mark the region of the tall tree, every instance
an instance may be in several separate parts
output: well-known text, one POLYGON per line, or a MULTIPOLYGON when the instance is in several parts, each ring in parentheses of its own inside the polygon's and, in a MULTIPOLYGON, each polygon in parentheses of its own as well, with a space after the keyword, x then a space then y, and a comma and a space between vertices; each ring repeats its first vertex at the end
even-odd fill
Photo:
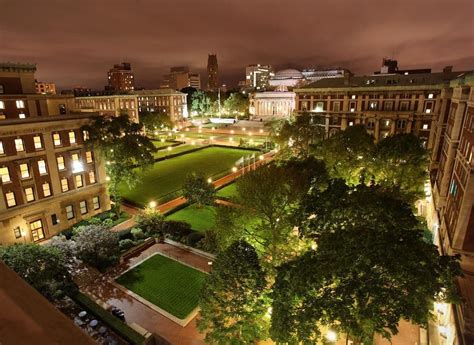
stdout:
POLYGON ((171 120, 169 115, 165 113, 151 112, 146 111, 140 113, 139 118, 141 123, 148 134, 152 134, 155 130, 162 130, 166 128, 170 128, 173 126, 173 122, 171 120))
POLYGON ((308 157, 312 151, 313 147, 319 143, 324 137, 325 129, 321 119, 308 113, 303 113, 305 114, 298 115, 292 120, 284 123, 274 138, 275 142, 279 144, 283 153, 292 156, 296 156, 304 158, 308 157))
POLYGON ((200 173, 192 173, 186 177, 183 187, 183 195, 188 201, 192 203, 196 203, 200 207, 206 205, 210 205, 214 203, 216 191, 214 185, 208 181, 204 175, 200 173))
POLYGON ((423 239, 423 232, 409 205, 378 187, 357 186, 349 187, 341 181, 335 181, 323 192, 315 190, 306 200, 306 221, 301 228, 302 235, 315 241, 317 247, 280 268, 275 284, 271 333, 274 340, 284 342, 313 342, 322 337, 319 327, 324 326, 337 329, 356 341, 371 345, 375 332, 390 340, 391 334, 396 334, 399 321, 405 319, 422 326, 427 324, 434 300, 454 301, 456 294, 454 278, 461 273, 457 257, 440 256, 436 247, 423 239))
POLYGON ((363 125, 350 126, 345 130, 337 133, 331 137, 323 141, 317 153, 325 162, 330 175, 334 178, 343 178, 348 184, 357 184, 366 177, 367 171, 371 169, 374 153, 374 140, 363 125))
POLYGON ((86 143, 86 145, 93 148, 96 153, 97 151, 106 163, 107 174, 110 179, 109 186, 110 193, 115 201, 115 210, 118 215, 120 211, 120 207, 119 184, 126 183, 131 187, 137 182, 138 178, 135 168, 145 169, 153 164, 154 160, 153 153, 157 151, 151 140, 144 135, 142 129, 142 124, 134 123, 125 114, 117 117, 108 117, 100 116, 95 118, 91 124, 83 127, 89 134, 89 139, 86 143))
POLYGON ((229 96, 224 102, 223 107, 226 113, 230 115, 243 115, 248 114, 248 107, 249 105, 247 96, 246 96, 239 92, 234 92, 229 95, 229 96))
POLYGON ((256 252, 252 246, 244 241, 236 241, 227 250, 218 255, 213 264, 213 269, 207 278, 201 291, 199 304, 201 309, 198 325, 199 330, 206 333, 206 342, 210 344, 250 344, 267 338, 268 323, 269 319, 266 315, 268 308, 265 292, 267 284, 265 274, 261 266, 256 252))
POLYGON ((212 101, 210 97, 204 92, 200 90, 197 91, 192 94, 192 104, 191 109, 196 112, 200 115, 205 115, 209 113, 212 105, 212 101))

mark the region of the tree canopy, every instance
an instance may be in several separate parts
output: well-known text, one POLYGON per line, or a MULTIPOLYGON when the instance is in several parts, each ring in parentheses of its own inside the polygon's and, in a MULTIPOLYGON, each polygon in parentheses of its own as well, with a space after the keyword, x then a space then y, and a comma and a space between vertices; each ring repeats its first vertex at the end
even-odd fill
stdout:
POLYGON ((201 173, 192 173, 187 176, 184 182, 183 189, 183 195, 188 201, 192 203, 196 203, 200 207, 206 205, 210 205, 214 203, 216 191, 214 185, 207 180, 205 176, 201 173))
POLYGON ((225 112, 231 115, 243 115, 248 114, 248 97, 239 92, 234 92, 230 94, 228 98, 224 101, 223 106, 225 112))
POLYGON ((141 112, 139 116, 140 122, 148 133, 152 133, 157 130, 162 130, 166 128, 170 128, 174 126, 169 115, 165 113, 156 112, 152 112, 144 111, 146 112, 141 112))
POLYGON ((192 104, 191 109, 201 115, 207 114, 210 112, 212 104, 213 103, 210 97, 204 92, 200 90, 198 90, 192 94, 192 104))

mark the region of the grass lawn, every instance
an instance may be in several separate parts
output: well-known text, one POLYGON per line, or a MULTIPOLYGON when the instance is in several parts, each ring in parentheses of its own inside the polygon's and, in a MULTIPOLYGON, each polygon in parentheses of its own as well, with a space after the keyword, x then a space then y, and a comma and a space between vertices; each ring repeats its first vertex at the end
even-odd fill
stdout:
POLYGON ((213 228, 215 223, 215 207, 211 206, 204 206, 200 208, 193 204, 174 213, 165 218, 168 220, 183 221, 190 224, 193 230, 200 232, 204 232, 213 228))
POLYGON ((236 183, 231 183, 233 184, 230 184, 217 191, 217 197, 220 197, 225 199, 229 199, 233 197, 237 196, 237 188, 236 183))
POLYGON ((201 172, 209 177, 223 174, 227 172, 231 173, 231 169, 237 160, 244 155, 249 155, 251 152, 247 150, 219 147, 209 147, 198 151, 157 162, 150 168, 144 171, 138 171, 139 177, 139 181, 131 190, 126 184, 122 184, 119 189, 120 193, 122 197, 140 205, 145 205, 152 201, 160 202, 164 197, 172 195, 179 192, 183 185, 184 180, 187 175, 193 172, 201 172))
POLYGON ((199 293, 206 276, 206 274, 161 255, 155 255, 118 278, 117 282, 162 309, 181 319, 185 318, 197 307, 199 293))
POLYGON ((194 149, 199 146, 197 146, 184 144, 183 145, 175 146, 176 147, 171 147, 171 150, 166 149, 162 149, 154 153, 154 159, 161 158, 174 154, 185 152, 194 149))
POLYGON ((153 145, 158 149, 161 149, 165 147, 169 146, 173 144, 175 144, 175 142, 167 141, 161 142, 161 140, 152 140, 153 145))

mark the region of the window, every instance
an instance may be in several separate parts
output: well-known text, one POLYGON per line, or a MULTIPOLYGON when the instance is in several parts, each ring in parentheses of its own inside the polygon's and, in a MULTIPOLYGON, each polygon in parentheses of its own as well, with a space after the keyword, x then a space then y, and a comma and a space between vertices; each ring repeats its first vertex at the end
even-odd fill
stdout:
POLYGON ((83 140, 86 141, 89 139, 89 132, 87 130, 83 130, 83 140))
POLYGON ((36 136, 34 137, 33 138, 35 150, 36 149, 38 150, 43 148, 42 141, 41 137, 39 136, 36 136))
POLYGON ((356 95, 352 95, 351 98, 352 99, 354 99, 352 100, 356 99, 356 95))
POLYGON ((86 201, 81 201, 79 204, 80 208, 80 212, 82 216, 83 215, 87 213, 88 212, 87 203, 86 201))
POLYGON ((93 161, 92 153, 91 151, 87 151, 86 154, 86 162, 88 163, 92 163, 93 161))
POLYGON ((340 102, 334 102, 333 105, 333 111, 338 112, 340 111, 340 102))
POLYGON ((32 222, 31 221, 30 226, 31 232, 33 239, 35 242, 45 238, 42 222, 41 220, 37 220, 32 222))
POLYGON ((26 114, 24 113, 19 113, 19 118, 22 119, 26 118, 26 114))
POLYGON ((355 125, 354 124, 354 122, 353 121, 349 121, 348 125, 351 126, 355 125))
POLYGON ((8 207, 12 207, 16 206, 16 201, 14 192, 8 192, 5 194, 7 205, 8 207))
POLYGON ((353 112, 355 111, 356 107, 356 102, 351 102, 350 105, 350 111, 353 112))
POLYGON ((47 174, 46 163, 45 161, 41 159, 41 160, 38 161, 38 166, 39 172, 41 175, 46 174, 47 174))
POLYGON ((67 192, 69 190, 69 186, 68 179, 66 178, 62 178, 61 181, 61 186, 62 192, 67 192))
POLYGON ((422 128, 424 129, 422 130, 428 130, 429 129, 429 125, 427 124, 423 124, 422 128))
POLYGON ((393 109, 393 102, 384 102, 384 110, 387 111, 392 111, 393 109))
POLYGON ((57 156, 57 161, 58 169, 61 170, 65 170, 64 157, 62 156, 57 156))
POLYGON ((456 196, 457 192, 457 185, 455 181, 456 180, 452 180, 450 188, 450 194, 454 197, 456 196))
POLYGON ((16 107, 19 109, 23 109, 25 106, 24 101, 22 100, 16 100, 16 107))
POLYGON ((375 127, 375 121, 373 120, 368 120, 367 124, 367 128, 372 129, 375 127))
POLYGON ((20 172, 21 178, 29 178, 30 176, 29 168, 27 163, 24 163, 20 164, 20 172))
POLYGON ((0 99, 0 110, 4 110, 5 109, 5 105, 4 101, 1 101, 0 99))
POLYGON ((72 163, 72 168, 74 173, 76 173, 84 171, 83 165, 79 159, 79 154, 75 153, 71 155, 72 163))
POLYGON ((51 196, 50 184, 48 182, 44 182, 42 186, 43 192, 44 197, 48 197, 51 196))
POLYGON ((8 167, 0 167, 0 175, 2 183, 12 182, 11 181, 9 173, 8 167))
POLYGON ((396 123, 397 129, 404 129, 406 126, 406 120, 404 119, 398 119, 396 123))
POLYGON ((28 187, 24 189, 25 193, 26 199, 27 202, 31 202, 35 200, 34 192, 32 187, 28 187))
POLYGON ((74 217, 74 210, 72 205, 67 205, 65 209, 66 209, 66 215, 68 220, 75 218, 74 217))
POLYGON ((3 94, 4 92, 4 85, 0 84, 0 94, 3 94))
POLYGON ((429 93, 431 94, 428 94, 428 98, 431 99, 433 99, 433 93, 429 93))
POLYGON ((97 196, 92 199, 93 203, 93 206, 94 210, 98 210, 100 207, 100 200, 98 196, 97 196))
POLYGON ((320 112, 324 111, 324 103, 322 102, 317 102, 315 109, 316 112, 320 112))
POLYGON ((0 141, 0 155, 1 155, 5 154, 4 150, 3 143, 4 142, 0 141))
POLYGON ((53 136, 53 140, 54 146, 61 146, 61 138, 59 133, 54 133, 53 136))
POLYGON ((91 184, 95 183, 96 181, 95 175, 94 171, 90 171, 89 174, 89 180, 91 184))
POLYGON ((74 131, 70 131, 69 134, 69 140, 71 144, 75 144, 76 142, 76 138, 75 133, 74 131))
POLYGON ((59 221, 56 214, 52 214, 51 217, 52 225, 56 225, 60 222, 59 221))
POLYGON ((78 188, 83 187, 83 179, 82 175, 75 175, 75 180, 76 188, 78 188))
POLYGON ((374 101, 370 102, 370 106, 369 104, 371 110, 376 110, 378 105, 378 102, 374 101))
POLYGON ((65 104, 59 104, 59 113, 62 115, 67 113, 66 106, 65 104))
POLYGON ((20 227, 18 226, 13 229, 14 231, 15 238, 17 239, 22 237, 22 233, 20 227))
POLYGON ((18 138, 14 140, 15 144, 16 151, 19 152, 23 152, 24 150, 23 140, 20 138, 18 138))
POLYGON ((409 102, 405 101, 401 101, 403 102, 400 102, 400 111, 408 111, 409 109, 409 102))

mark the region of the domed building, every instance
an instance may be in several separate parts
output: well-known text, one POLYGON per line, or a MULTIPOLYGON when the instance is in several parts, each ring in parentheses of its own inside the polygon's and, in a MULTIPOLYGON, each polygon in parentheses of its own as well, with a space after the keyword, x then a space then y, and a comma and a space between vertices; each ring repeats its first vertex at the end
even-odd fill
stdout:
POLYGON ((285 69, 277 72, 275 74, 269 81, 269 85, 274 87, 283 86, 287 87, 292 88, 303 82, 305 80, 304 76, 301 71, 294 69, 285 69))

